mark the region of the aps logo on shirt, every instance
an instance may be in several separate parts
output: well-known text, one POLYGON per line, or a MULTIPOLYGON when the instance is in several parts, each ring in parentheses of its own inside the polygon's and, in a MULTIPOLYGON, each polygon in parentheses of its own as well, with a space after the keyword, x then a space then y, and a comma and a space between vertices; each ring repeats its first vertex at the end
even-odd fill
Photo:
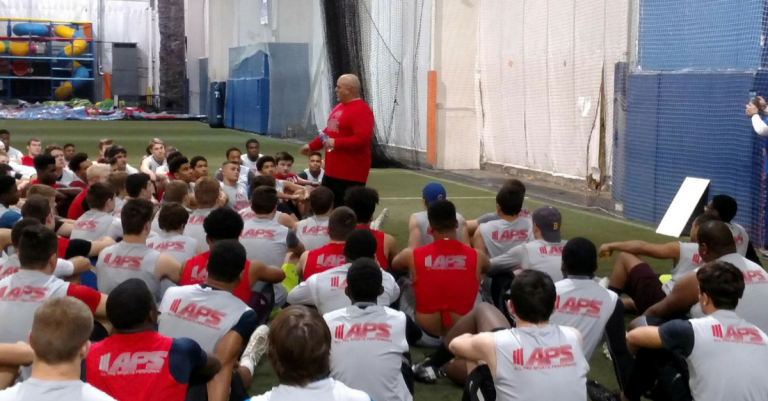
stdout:
POLYGON ((134 352, 136 353, 126 352, 122 353, 112 362, 110 362, 111 357, 111 353, 103 354, 99 361, 99 370, 105 373, 109 376, 117 375, 138 374, 156 374, 160 372, 165 364, 168 356, 168 351, 153 351, 151 352, 134 352))
POLYGON ((740 343, 744 344, 766 346, 760 334, 758 329, 750 327, 727 326, 725 333, 724 335, 722 325, 716 324, 711 326, 713 335, 715 342, 723 342, 740 343))
POLYGON ((513 351, 513 363, 516 370, 538 370, 562 368, 575 366, 575 359, 572 352, 572 346, 568 344, 554 347, 539 347, 535 348, 526 361, 524 357, 524 349, 520 348, 513 351))
POLYGON ((171 304, 170 311, 178 318, 203 326, 218 330, 223 318, 227 317, 227 314, 223 312, 215 310, 211 308, 191 302, 181 307, 182 303, 182 299, 175 299, 171 304))
POLYGON ((493 241, 498 242, 525 241, 528 239, 528 230, 506 230, 504 231, 493 231, 491 237, 493 241))
POLYGON ((373 340, 378 341, 384 341, 391 342, 391 333, 392 325, 385 323, 377 323, 371 322, 367 323, 358 323, 352 324, 348 331, 345 324, 337 325, 334 331, 334 336, 335 340, 346 342, 351 341, 369 341, 373 340))
POLYGON ((455 269, 462 270, 466 268, 466 255, 440 255, 436 257, 430 255, 424 258, 424 266, 431 269, 448 270, 455 269))
POLYGON ((561 306, 561 296, 557 295, 555 307, 556 312, 572 315, 577 315, 587 317, 595 318, 599 317, 603 302, 601 301, 584 298, 569 297, 561 306))

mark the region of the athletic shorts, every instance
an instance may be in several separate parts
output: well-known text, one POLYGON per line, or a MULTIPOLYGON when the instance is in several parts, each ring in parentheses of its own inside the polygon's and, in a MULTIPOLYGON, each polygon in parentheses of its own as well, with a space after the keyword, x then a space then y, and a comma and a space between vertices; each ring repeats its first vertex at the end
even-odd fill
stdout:
POLYGON ((452 327, 453 323, 451 316, 452 313, 463 316, 469 313, 474 306, 476 296, 471 302, 462 302, 454 300, 447 305, 444 303, 439 305, 436 303, 426 302, 422 299, 419 299, 417 293, 416 312, 419 314, 429 314, 440 313, 442 322, 445 327, 452 327))
POLYGON ((364 183, 353 181, 340 179, 331 177, 325 174, 322 181, 322 186, 329 188, 334 194, 334 208, 338 208, 344 205, 344 197, 347 190, 352 187, 359 186, 363 186, 367 185, 364 183))
POLYGON ((630 270, 624 290, 630 297, 634 301, 638 314, 642 314, 650 307, 664 299, 666 295, 662 289, 662 284, 656 274, 647 263, 640 263, 630 270))
POLYGON ((471 372, 466 380, 463 394, 462 401, 496 401, 496 393, 495 386, 491 372, 488 365, 480 365, 471 372))

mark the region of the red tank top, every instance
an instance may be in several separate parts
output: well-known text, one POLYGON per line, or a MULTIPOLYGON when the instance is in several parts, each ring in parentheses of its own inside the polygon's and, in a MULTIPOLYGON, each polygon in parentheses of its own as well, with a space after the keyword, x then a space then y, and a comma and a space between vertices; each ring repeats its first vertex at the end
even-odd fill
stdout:
POLYGON ((384 249, 385 241, 385 233, 381 231, 376 230, 372 230, 368 227, 359 223, 356 228, 359 229, 367 229, 373 233, 377 241, 377 248, 375 256, 377 261, 383 270, 388 269, 388 259, 384 249))
POLYGON ((313 250, 309 252, 303 271, 303 281, 307 281, 311 276, 345 264, 345 259, 343 252, 345 244, 343 243, 330 243, 322 247, 313 250))
POLYGON ((416 276, 413 283, 417 312, 428 314, 442 312, 444 321, 448 311, 461 315, 468 313, 472 308, 477 296, 479 285, 477 277, 477 252, 472 248, 463 244, 456 240, 436 240, 434 243, 413 249, 413 253, 416 276))
POLYGON ((123 401, 155 400, 184 401, 188 384, 178 383, 172 376, 169 370, 169 355, 173 339, 162 336, 156 332, 144 332, 125 335, 116 334, 100 342, 93 344, 86 358, 86 379, 88 383, 116 399, 123 401))
MULTIPOLYGON (((183 269, 179 284, 180 286, 189 285, 201 284, 205 282, 208 276, 207 270, 207 266, 210 255, 210 250, 187 260, 183 269)), ((251 296, 251 287, 249 281, 249 276, 250 262, 246 261, 240 282, 233 292, 235 296, 247 304, 250 300, 251 296)))

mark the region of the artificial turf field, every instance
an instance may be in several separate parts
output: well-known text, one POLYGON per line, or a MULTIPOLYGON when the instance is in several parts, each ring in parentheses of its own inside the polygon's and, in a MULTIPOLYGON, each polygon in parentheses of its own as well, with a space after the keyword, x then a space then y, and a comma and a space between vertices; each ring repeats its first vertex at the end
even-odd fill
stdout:
MULTIPOLYGON (((98 139, 109 138, 127 149, 129 164, 137 168, 151 138, 160 137, 165 143, 176 147, 187 156, 203 155, 208 159, 210 175, 225 161, 225 150, 234 145, 244 151, 245 142, 252 134, 226 129, 211 129, 205 124, 194 122, 134 122, 10 121, 0 120, 0 128, 11 131, 11 145, 26 154, 26 141, 33 136, 41 139, 44 146, 54 142, 60 144, 75 143, 78 152, 87 152, 93 160, 98 157, 98 139)), ((393 170, 372 170, 367 186, 378 189, 381 199, 379 209, 390 208, 390 218, 383 230, 397 238, 398 250, 406 246, 408 220, 412 213, 422 210, 421 189, 427 183, 435 179, 415 171, 393 170)), ((655 234, 650 226, 608 217, 552 203, 559 208, 563 218, 562 234, 565 239, 579 236, 590 238, 598 247, 601 243, 634 239, 663 243, 673 239, 655 234)), ((495 209, 494 192, 450 181, 438 180, 445 186, 449 198, 465 218, 472 219, 495 209)), ((442 379, 437 385, 416 385, 415 400, 457 400, 461 398, 461 390, 446 379, 442 379)), ((613 390, 618 388, 610 362, 599 347, 590 362, 589 378, 597 380, 613 390)), ((298 153, 299 145, 258 136, 262 154, 274 154, 279 151, 289 151, 297 160, 293 170, 297 173, 306 168, 306 162, 298 153)), ((267 362, 263 360, 257 369, 251 389, 252 394, 259 394, 276 385, 277 381, 267 362)), ((648 261, 657 273, 667 273, 671 268, 671 262, 648 261)), ((609 276, 613 264, 613 260, 601 260, 597 276, 609 276)), ((413 348, 412 352, 413 360, 417 362, 432 351, 413 348)), ((532 210, 542 204, 541 200, 527 198, 525 205, 532 210)))

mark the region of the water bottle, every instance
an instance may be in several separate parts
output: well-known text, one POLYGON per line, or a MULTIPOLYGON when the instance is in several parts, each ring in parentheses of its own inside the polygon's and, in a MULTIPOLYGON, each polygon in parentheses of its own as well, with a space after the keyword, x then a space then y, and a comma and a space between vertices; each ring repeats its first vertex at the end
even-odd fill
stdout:
POLYGON ((324 143, 325 143, 326 140, 330 138, 329 137, 327 134, 323 133, 321 133, 320 136, 321 142, 324 143))

